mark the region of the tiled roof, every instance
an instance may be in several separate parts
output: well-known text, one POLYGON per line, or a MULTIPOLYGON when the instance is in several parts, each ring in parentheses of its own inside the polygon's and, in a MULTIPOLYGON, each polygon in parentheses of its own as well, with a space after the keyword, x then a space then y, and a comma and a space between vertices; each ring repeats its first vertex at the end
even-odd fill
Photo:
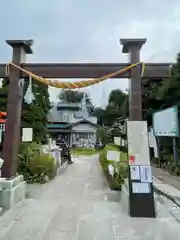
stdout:
POLYGON ((68 129, 72 127, 76 126, 82 123, 89 124, 95 126, 96 126, 98 125, 94 123, 85 119, 82 119, 78 121, 73 123, 51 123, 47 124, 47 128, 50 129, 68 129))
MULTIPOLYGON (((53 107, 53 108, 49 110, 48 117, 48 122, 50 123, 52 123, 57 122, 55 123, 61 122, 61 111, 59 111, 58 112, 57 107, 53 107)), ((86 118, 87 121, 93 123, 93 124, 97 124, 97 117, 90 116, 86 118)), ((79 122, 83 120, 83 118, 74 118, 72 122, 70 123, 74 123, 79 122)))

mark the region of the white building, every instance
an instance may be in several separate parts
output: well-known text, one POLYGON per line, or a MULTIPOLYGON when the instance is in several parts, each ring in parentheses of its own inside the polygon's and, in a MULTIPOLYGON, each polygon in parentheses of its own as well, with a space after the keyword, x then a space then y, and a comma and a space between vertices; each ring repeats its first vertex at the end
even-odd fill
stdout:
POLYGON ((81 145, 90 146, 96 143, 97 118, 98 117, 91 116, 91 115, 88 110, 88 106, 85 101, 84 96, 81 102, 82 103, 73 103, 61 102, 59 103, 50 110, 48 114, 48 131, 52 138, 57 138, 60 134, 62 138, 64 138, 69 145, 76 145, 83 146, 81 145))

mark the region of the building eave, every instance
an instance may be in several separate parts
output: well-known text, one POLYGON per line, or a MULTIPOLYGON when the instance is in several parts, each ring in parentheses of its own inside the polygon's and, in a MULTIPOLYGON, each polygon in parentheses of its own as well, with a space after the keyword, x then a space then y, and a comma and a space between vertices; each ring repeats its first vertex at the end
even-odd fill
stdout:
POLYGON ((97 127, 97 124, 94 123, 86 119, 83 119, 81 120, 71 124, 72 127, 76 126, 82 123, 87 124, 89 124, 93 126, 97 127))

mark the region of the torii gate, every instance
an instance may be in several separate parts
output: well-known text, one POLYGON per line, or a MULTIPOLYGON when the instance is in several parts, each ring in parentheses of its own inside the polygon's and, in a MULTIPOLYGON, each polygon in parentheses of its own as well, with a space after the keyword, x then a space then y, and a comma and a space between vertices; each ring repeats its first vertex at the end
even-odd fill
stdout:
MULTIPOLYGON (((130 57, 129 63, 87 63, 70 63, 66 64, 62 63, 54 64, 48 63, 44 64, 40 63, 32 64, 25 61, 26 54, 32 54, 32 50, 33 40, 8 40, 5 42, 13 48, 12 62, 33 73, 42 77, 55 78, 95 78, 117 71, 126 67, 130 64, 140 62, 140 52, 142 45, 146 43, 146 39, 120 39, 120 42, 123 47, 122 50, 123 53, 128 53, 130 57)), ((4 137, 3 152, 4 164, 2 170, 2 176, 8 178, 13 178, 16 174, 16 158, 18 150, 20 135, 22 96, 22 87, 19 79, 27 77, 23 72, 16 68, 12 68, 11 71, 9 87, 8 91, 7 112, 8 118, 6 124, 6 129, 4 137)), ((129 78, 130 87, 129 96, 129 120, 136 121, 142 120, 142 107, 141 84, 141 67, 140 65, 123 74, 114 76, 114 78, 129 78)), ((158 79, 161 78, 168 78, 170 71, 170 64, 166 63, 146 63, 145 71, 143 77, 144 78, 158 79)), ((5 72, 5 64, 0 64, 0 77, 2 78, 6 77, 5 72)))

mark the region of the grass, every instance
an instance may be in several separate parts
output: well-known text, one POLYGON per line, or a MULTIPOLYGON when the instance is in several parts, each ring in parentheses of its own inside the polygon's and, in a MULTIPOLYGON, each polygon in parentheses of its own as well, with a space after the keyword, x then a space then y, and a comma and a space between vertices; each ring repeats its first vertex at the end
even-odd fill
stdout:
POLYGON ((71 148, 71 154, 78 156, 84 156, 82 155, 86 156, 90 156, 98 153, 101 151, 99 149, 85 148, 71 148))

